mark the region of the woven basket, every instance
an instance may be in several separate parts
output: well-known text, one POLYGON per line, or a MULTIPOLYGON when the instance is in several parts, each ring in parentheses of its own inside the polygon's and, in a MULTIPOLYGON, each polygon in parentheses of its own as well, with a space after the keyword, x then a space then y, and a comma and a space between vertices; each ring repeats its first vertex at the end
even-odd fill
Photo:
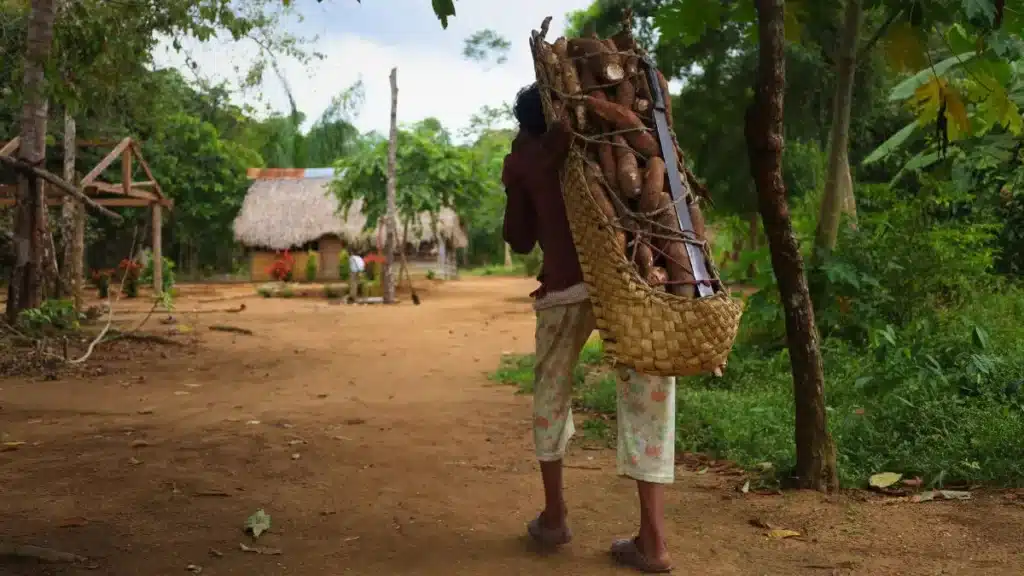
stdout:
MULTIPOLYGON (((725 365, 737 333, 743 305, 724 290, 706 298, 688 299, 652 288, 641 278, 616 241, 615 230, 590 193, 585 176, 585 160, 581 151, 574 146, 561 172, 563 195, 573 239, 606 353, 617 362, 641 373, 662 376, 686 376, 710 373, 725 365)), ((542 88, 540 92, 548 122, 555 119, 549 92, 542 88)), ((548 85, 543 68, 539 64, 535 67, 541 87, 548 85)))

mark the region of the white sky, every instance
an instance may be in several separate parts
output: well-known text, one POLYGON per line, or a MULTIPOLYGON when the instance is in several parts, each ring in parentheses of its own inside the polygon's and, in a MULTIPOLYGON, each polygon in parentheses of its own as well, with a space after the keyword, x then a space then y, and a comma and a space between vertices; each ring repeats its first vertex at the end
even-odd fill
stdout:
MULTIPOLYGON (((293 59, 282 62, 282 70, 291 85, 298 107, 310 121, 318 117, 333 97, 362 77, 365 88, 365 103, 355 123, 361 131, 375 130, 388 132, 390 105, 389 71, 397 66, 399 91, 398 122, 409 123, 433 116, 453 133, 466 126, 471 115, 485 105, 495 106, 511 101, 519 88, 535 79, 527 42, 531 30, 538 27, 545 16, 554 16, 549 39, 559 36, 564 28, 566 12, 588 6, 590 0, 456 0, 457 15, 444 31, 431 12, 430 0, 328 0, 319 5, 312 0, 297 0, 295 4, 306 21, 289 23, 288 29, 320 37, 311 47, 327 57, 312 64, 309 70, 293 59), (513 42, 506 64, 490 67, 465 60, 461 53, 464 39, 477 30, 491 28, 513 42)), ((254 49, 252 43, 219 42, 187 45, 203 76, 228 80, 240 77, 234 66, 245 71, 254 49)), ((289 104, 276 76, 268 69, 261 89, 263 98, 274 110, 286 112, 289 104)), ((174 65, 187 71, 184 56, 166 48, 157 52, 157 65, 174 65)), ((249 104, 258 104, 255 93, 244 98, 249 104)))

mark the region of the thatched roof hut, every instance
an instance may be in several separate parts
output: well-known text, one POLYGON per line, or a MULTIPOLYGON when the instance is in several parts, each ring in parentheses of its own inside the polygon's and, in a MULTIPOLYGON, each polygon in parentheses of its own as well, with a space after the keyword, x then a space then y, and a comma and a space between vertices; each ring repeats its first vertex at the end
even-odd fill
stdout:
MULTIPOLYGON (((376 244, 376 233, 372 227, 368 228, 361 210, 361 200, 355 202, 344 215, 338 213, 339 203, 328 188, 335 170, 329 169, 250 169, 249 176, 253 180, 233 225, 235 239, 247 247, 275 250, 283 250, 297 247, 329 235, 337 235, 347 246, 366 247, 376 244)), ((421 214, 418 222, 412 222, 409 227, 409 237, 405 242, 417 245, 445 240, 450 247, 461 248, 467 246, 467 237, 455 212, 445 208, 436 218, 436 232, 429 212, 421 214)))

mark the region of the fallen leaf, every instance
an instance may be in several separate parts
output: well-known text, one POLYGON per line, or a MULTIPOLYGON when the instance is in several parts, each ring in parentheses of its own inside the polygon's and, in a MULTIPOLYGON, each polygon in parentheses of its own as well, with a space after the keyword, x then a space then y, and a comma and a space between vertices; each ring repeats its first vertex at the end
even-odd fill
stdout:
POLYGON ((257 554, 262 555, 281 555, 282 553, 281 549, 250 546, 240 542, 239 546, 242 552, 257 554))
POLYGON ((246 424, 251 425, 259 425, 261 422, 258 420, 250 420, 246 422, 246 424))
POLYGON ((903 474, 888 472, 881 473, 875 474, 869 478, 869 485, 874 488, 887 488, 895 484, 901 480, 903 474))
POLYGON ((25 445, 25 442, 15 441, 11 441, 9 442, 4 442, 0 451, 11 451, 18 450, 21 446, 25 445))
POLYGON ((774 530, 773 526, 769 523, 759 518, 756 518, 749 520, 750 524, 755 527, 767 530, 774 530))
POLYGON ((83 527, 88 524, 88 520, 83 517, 72 517, 74 518, 69 518, 63 521, 60 525, 61 528, 72 528, 83 527))
POLYGON ((217 558, 221 558, 224 557, 224 553, 212 547, 209 551, 210 556, 217 558))
POLYGON ((704 467, 700 469, 697 472, 698 475, 703 475, 708 473, 709 469, 708 467, 704 467))
POLYGON ((136 440, 132 442, 131 447, 134 448, 139 448, 151 446, 149 442, 144 440, 136 440))
POLYGON ((203 571, 202 567, 194 564, 191 564, 186 567, 186 571, 195 574, 199 574, 203 571))
POLYGON ((749 492, 750 488, 750 482, 748 479, 742 486, 740 490, 742 493, 746 494, 749 492))
POLYGON ((151 415, 154 413, 155 409, 151 407, 146 407, 148 408, 143 408, 138 410, 137 413, 140 415, 151 415))
POLYGON ((270 529, 271 525, 271 517, 263 509, 259 509, 249 517, 247 519, 244 525, 245 531, 251 533, 253 538, 257 538, 263 533, 270 529))
POLYGON ((298 453, 294 453, 291 455, 291 459, 293 460, 297 460, 301 458, 301 455, 298 453))
POLYGON ((775 539, 785 539, 789 538, 798 537, 801 535, 800 533, 792 530, 782 529, 773 529, 768 532, 767 537, 775 539))
POLYGON ((134 466, 141 465, 143 462, 140 460, 133 457, 132 456, 129 460, 129 464, 130 464, 134 466))
POLYGON ((174 395, 179 396, 189 395, 191 393, 190 392, 183 390, 179 390, 174 392, 174 395))

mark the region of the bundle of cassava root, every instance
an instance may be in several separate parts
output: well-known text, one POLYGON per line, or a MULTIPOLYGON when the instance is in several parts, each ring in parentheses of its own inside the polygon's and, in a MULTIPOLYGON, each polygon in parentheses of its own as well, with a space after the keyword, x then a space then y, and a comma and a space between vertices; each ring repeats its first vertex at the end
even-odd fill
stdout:
MULTIPOLYGON (((613 37, 604 40, 594 35, 578 38, 558 38, 553 44, 542 40, 550 20, 546 20, 533 46, 540 90, 549 90, 554 115, 569 126, 574 135, 574 148, 584 155, 587 186, 594 201, 612 224, 620 248, 650 287, 688 298, 697 296, 696 282, 686 244, 699 245, 707 263, 707 273, 717 287, 717 273, 710 261, 703 216, 694 189, 706 198, 706 192, 686 166, 673 133, 673 153, 676 158, 685 197, 673 202, 665 161, 657 135, 653 113, 654 100, 644 60, 645 54, 637 45, 627 24, 613 37), (676 210, 688 210, 693 224, 693 232, 682 231, 676 210)), ((668 126, 672 120, 667 80, 658 70, 657 78, 665 103, 668 126)))

